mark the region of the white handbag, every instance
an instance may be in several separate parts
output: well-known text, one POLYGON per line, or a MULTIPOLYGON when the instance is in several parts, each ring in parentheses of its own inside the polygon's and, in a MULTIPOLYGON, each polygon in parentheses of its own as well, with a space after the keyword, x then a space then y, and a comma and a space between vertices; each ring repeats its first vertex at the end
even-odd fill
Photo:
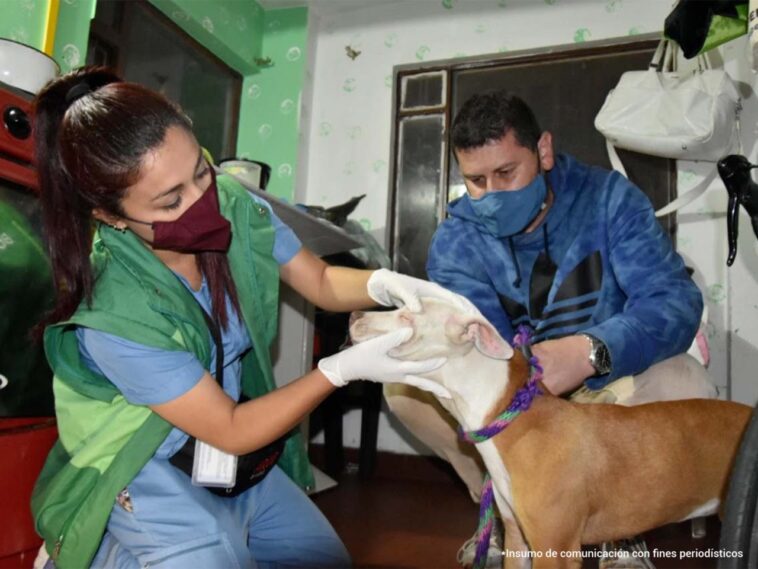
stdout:
MULTIPOLYGON (((626 176, 625 170, 613 146, 646 154, 674 159, 716 161, 728 154, 733 145, 738 142, 738 119, 740 100, 736 87, 724 69, 711 69, 705 56, 698 56, 698 66, 693 70, 676 70, 676 42, 664 39, 659 44, 648 70, 625 72, 614 89, 610 91, 595 119, 595 128, 604 135, 612 166, 626 176)), ((689 203, 705 191, 708 184, 702 183, 658 212, 658 216, 665 215, 689 203)))

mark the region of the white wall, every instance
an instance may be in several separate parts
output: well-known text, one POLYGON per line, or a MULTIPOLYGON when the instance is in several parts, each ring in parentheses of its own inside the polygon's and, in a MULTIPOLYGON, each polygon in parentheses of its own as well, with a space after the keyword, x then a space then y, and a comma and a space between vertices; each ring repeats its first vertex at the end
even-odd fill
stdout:
MULTIPOLYGON (((313 93, 307 115, 310 121, 310 135, 303 142, 303 160, 307 161, 307 179, 297 190, 298 197, 309 204, 334 205, 360 193, 368 194, 354 214, 384 243, 388 201, 393 65, 404 64, 610 38, 661 30, 671 2, 653 0, 408 0, 387 5, 370 6, 338 13, 312 11, 316 53, 312 71, 313 93), (345 46, 362 52, 354 61, 347 57, 345 46)), ((729 369, 735 378, 732 393, 738 399, 753 403, 758 397, 758 381, 753 381, 750 371, 758 368, 758 326, 755 322, 758 305, 758 254, 748 219, 743 215, 739 258, 730 272, 725 271, 725 192, 716 185, 705 196, 688 207, 680 217, 680 249, 698 270, 696 278, 703 288, 712 319, 709 331, 713 353, 712 373, 725 393, 729 369)), ((418 452, 419 446, 398 427, 397 421, 383 414, 379 434, 379 449, 406 453, 418 452)), ((755 76, 747 69, 745 42, 733 41, 723 51, 729 70, 746 82, 745 93, 751 92, 755 76)), ((680 190, 693 186, 712 165, 680 163, 680 190)), ((352 412, 345 420, 345 445, 359 445, 359 412, 352 412)), ((746 154, 755 162, 756 128, 743 128, 746 154)), ((743 124, 755 125, 758 108, 753 97, 744 103, 743 124)))
MULTIPOLYGON (((758 401, 758 278, 758 244, 747 215, 741 212, 737 259, 731 268, 726 268, 727 246, 726 219, 727 195, 718 177, 704 196, 680 212, 679 250, 701 271, 701 285, 712 319, 708 334, 713 354, 713 361, 710 371, 717 384, 724 386, 722 395, 752 405, 758 401)), ((747 37, 743 36, 722 46, 712 53, 714 67, 723 66, 737 83, 742 99, 743 108, 740 120, 742 148, 732 150, 743 154, 754 163, 758 162, 758 150, 756 146, 758 131, 758 100, 754 91, 758 79, 752 69, 752 62, 748 47, 747 37)), ((679 162, 679 194, 709 172, 713 165, 703 163, 679 162)))

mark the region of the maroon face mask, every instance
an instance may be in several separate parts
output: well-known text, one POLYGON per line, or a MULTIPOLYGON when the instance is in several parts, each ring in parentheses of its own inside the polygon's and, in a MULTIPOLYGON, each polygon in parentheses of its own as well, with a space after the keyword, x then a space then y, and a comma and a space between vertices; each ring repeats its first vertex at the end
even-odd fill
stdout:
POLYGON ((151 226, 154 232, 153 248, 174 250, 184 252, 227 251, 231 240, 231 224, 220 214, 215 173, 211 167, 212 180, 210 185, 200 198, 179 217, 172 221, 157 221, 150 223, 126 217, 126 219, 151 226))

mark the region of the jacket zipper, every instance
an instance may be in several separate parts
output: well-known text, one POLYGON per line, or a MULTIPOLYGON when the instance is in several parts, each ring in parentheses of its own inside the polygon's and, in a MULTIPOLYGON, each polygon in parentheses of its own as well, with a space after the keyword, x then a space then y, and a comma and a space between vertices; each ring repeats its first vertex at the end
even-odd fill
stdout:
POLYGON ((54 547, 53 551, 50 556, 53 561, 57 561, 61 549, 64 536, 61 534, 56 541, 54 547))

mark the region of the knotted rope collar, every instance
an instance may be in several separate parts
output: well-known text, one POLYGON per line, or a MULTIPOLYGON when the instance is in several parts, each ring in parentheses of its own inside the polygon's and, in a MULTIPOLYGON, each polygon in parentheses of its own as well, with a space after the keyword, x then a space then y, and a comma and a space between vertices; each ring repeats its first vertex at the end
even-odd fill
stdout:
MULTIPOLYGON (((470 443, 479 443, 485 441, 501 432, 508 426, 522 413, 529 409, 534 399, 542 393, 537 383, 542 379, 543 369, 529 348, 531 337, 531 332, 526 326, 520 325, 514 338, 514 347, 520 348, 524 353, 533 371, 531 376, 525 385, 517 391, 507 409, 486 426, 480 429, 472 431, 465 431, 459 427, 458 432, 461 439, 470 443)), ((480 514, 477 532, 475 560, 472 569, 485 569, 487 554, 494 521, 494 495, 491 477, 486 473, 480 503, 480 514)))

